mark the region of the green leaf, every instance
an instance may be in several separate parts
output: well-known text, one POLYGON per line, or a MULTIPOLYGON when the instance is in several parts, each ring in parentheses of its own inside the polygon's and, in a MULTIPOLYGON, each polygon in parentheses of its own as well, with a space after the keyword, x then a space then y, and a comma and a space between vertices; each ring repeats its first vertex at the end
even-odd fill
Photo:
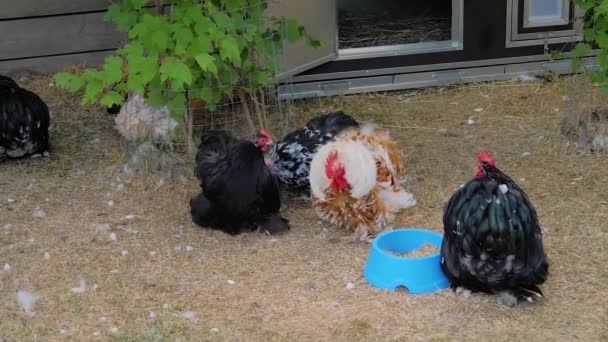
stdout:
POLYGON ((194 37, 190 29, 185 27, 178 27, 174 34, 174 38, 176 42, 175 47, 175 54, 182 55, 186 53, 186 50, 189 46, 194 38, 194 37))
POLYGON ((144 83, 141 77, 137 74, 132 74, 134 75, 130 75, 127 81, 127 88, 128 90, 138 94, 143 94, 145 91, 144 83))
POLYGON ((192 42, 187 52, 188 52, 189 55, 194 56, 204 53, 208 53, 211 52, 213 47, 210 39, 208 34, 204 34, 204 35, 199 36, 195 39, 192 42))
POLYGON ((156 57, 149 56, 151 57, 143 57, 139 64, 135 69, 139 74, 143 83, 149 83, 156 75, 158 71, 159 67, 156 57))
POLYGON ((251 74, 251 80, 255 82, 258 86, 262 85, 267 85, 270 79, 266 73, 259 70, 254 70, 251 74))
POLYGON ((103 89, 103 83, 101 80, 97 79, 93 79, 88 82, 88 83, 85 90, 85 94, 83 98, 81 103, 84 104, 88 104, 93 103, 95 99, 99 96, 103 89))
MULTIPOLYGON (((150 104, 154 106, 161 106, 166 104, 167 100, 163 93, 163 87, 160 85, 155 85, 157 86, 152 86, 149 88, 148 95, 147 99, 150 104)), ((158 78, 154 80, 158 81, 158 78)))
POLYGON ((212 16, 214 21, 221 30, 227 31, 234 30, 235 26, 231 19, 223 12, 217 12, 212 16))
POLYGON ((165 16, 152 15, 147 13, 142 16, 142 20, 129 31, 129 38, 134 40, 138 37, 141 42, 143 47, 153 52, 161 52, 170 47, 170 26, 165 16))
POLYGON ((136 10, 141 8, 149 3, 149 0, 129 0, 130 3, 136 10))
POLYGON ((208 53, 204 53, 194 57, 197 63, 201 68, 204 71, 210 72, 214 74, 218 74, 218 69, 215 63, 215 58, 209 54, 208 53))
POLYGON ((191 22, 192 23, 197 23, 208 18, 204 18, 201 6, 198 4, 194 4, 187 7, 186 8, 186 13, 185 18, 191 22))
POLYGON ((286 32, 287 38, 289 42, 294 42, 298 40, 301 36, 300 31, 298 25, 296 21, 292 19, 286 21, 286 32))
POLYGON ((117 27, 120 31, 128 31, 129 28, 132 27, 137 20, 137 14, 127 12, 122 10, 121 6, 117 4, 112 4, 108 9, 104 17, 104 20, 109 21, 116 23, 117 27))
POLYGON ((70 92, 75 92, 79 90, 83 87, 84 83, 84 79, 71 73, 65 72, 59 72, 53 76, 54 81, 59 87, 64 89, 70 92))
POLYGON ((105 106, 109 107, 115 104, 122 104, 122 103, 124 99, 118 92, 114 91, 110 91, 107 93, 101 98, 100 103, 101 104, 105 106))
POLYGON ((223 2, 225 6, 225 9, 229 12, 233 12, 238 10, 242 8, 244 5, 242 1, 243 0, 224 0, 223 2))
POLYGON ((186 106, 186 98, 184 94, 180 92, 175 94, 168 102, 168 106, 171 111, 171 116, 179 122, 184 117, 186 106))
POLYGON ((591 45, 587 43, 578 43, 575 48, 573 52, 575 57, 584 57, 588 55, 591 51, 591 45))
POLYGON ((236 39, 231 36, 226 36, 221 42, 220 51, 220 55, 223 60, 227 60, 231 61, 235 64, 239 64, 241 60, 240 53, 236 39))
POLYGON ((596 61, 598 64, 600 66, 607 70, 608 66, 608 52, 604 50, 603 49, 596 57, 596 61))
POLYGON ((148 44, 147 43, 148 49, 153 51, 160 52, 166 50, 169 46, 169 40, 170 40, 168 31, 159 30, 152 33, 149 40, 147 40, 148 44))
POLYGON ((166 59, 161 66, 159 70, 160 74, 160 81, 164 83, 167 79, 171 80, 173 90, 179 90, 183 89, 184 85, 190 85, 192 82, 192 74, 190 68, 185 64, 180 61, 173 59, 166 59))
POLYGON ((105 59, 104 66, 104 79, 106 83, 119 82, 122 78, 122 70, 123 62, 122 58, 115 56, 110 56, 105 59))
POLYGON ((131 41, 123 47, 117 50, 117 53, 123 56, 143 56, 144 54, 144 49, 142 45, 139 42, 135 41, 131 41))
POLYGON ((222 95, 219 88, 215 87, 203 87, 195 96, 199 98, 206 102, 208 110, 213 111, 215 110, 215 106, 219 103, 222 95))
POLYGON ((216 31, 217 30, 216 25, 212 20, 206 17, 203 17, 196 21, 195 28, 195 32, 199 35, 209 34, 214 27, 216 31))
POLYGON ((205 1, 204 3, 203 1, 203 6, 207 15, 211 15, 211 16, 218 12, 218 8, 217 7, 214 3, 213 1, 205 1))

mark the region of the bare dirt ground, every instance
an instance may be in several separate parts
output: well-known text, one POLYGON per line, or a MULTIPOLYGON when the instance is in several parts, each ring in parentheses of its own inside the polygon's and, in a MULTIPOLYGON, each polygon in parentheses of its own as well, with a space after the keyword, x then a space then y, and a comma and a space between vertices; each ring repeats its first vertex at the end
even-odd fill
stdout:
POLYGON ((53 112, 51 157, 13 161, 0 165, 0 274, 0 341, 111 340, 127 341, 188 340, 495 340, 608 340, 608 188, 607 157, 574 153, 557 130, 568 90, 563 81, 501 82, 410 92, 341 97, 296 103, 299 124, 320 110, 343 109, 361 120, 373 120, 388 127, 403 147, 407 165, 408 188, 420 201, 414 208, 401 212, 395 223, 395 227, 425 227, 441 232, 442 205, 459 185, 473 176, 476 151, 486 147, 494 153, 499 167, 520 183, 536 205, 544 229, 551 276, 542 288, 547 298, 536 304, 507 308, 495 297, 476 295, 464 299, 447 290, 423 296, 379 290, 367 284, 361 273, 370 246, 364 243, 346 241, 350 233, 320 223, 313 211, 303 203, 287 203, 286 215, 293 224, 288 235, 273 237, 252 233, 233 237, 191 225, 188 200, 199 189, 193 177, 157 182, 144 175, 123 173, 118 169, 129 157, 104 108, 78 106, 79 99, 50 86, 47 78, 35 77, 21 84, 41 94, 53 112), (28 291, 39 297, 28 315, 17 302, 17 290, 28 291))

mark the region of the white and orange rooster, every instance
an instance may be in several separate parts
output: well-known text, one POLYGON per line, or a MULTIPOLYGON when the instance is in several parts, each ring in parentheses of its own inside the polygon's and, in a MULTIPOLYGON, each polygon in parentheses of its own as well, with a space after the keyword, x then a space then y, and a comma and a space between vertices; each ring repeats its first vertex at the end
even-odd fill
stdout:
POLYGON ((376 130, 375 125, 367 124, 356 130, 349 130, 338 136, 333 141, 320 148, 313 158, 309 176, 313 206, 320 217, 328 222, 354 230, 357 238, 369 242, 379 233, 387 229, 400 209, 411 207, 417 203, 415 197, 404 190, 400 183, 400 175, 404 168, 397 143, 389 137, 388 131, 376 130))

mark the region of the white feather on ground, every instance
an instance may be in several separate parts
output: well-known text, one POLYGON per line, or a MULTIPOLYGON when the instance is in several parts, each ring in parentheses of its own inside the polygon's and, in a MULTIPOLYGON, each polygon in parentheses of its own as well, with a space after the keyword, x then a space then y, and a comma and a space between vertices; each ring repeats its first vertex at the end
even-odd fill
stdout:
POLYGON ((34 212, 33 216, 38 219, 42 219, 46 218, 47 214, 45 210, 40 207, 36 207, 34 211, 34 212))
POLYGON ((192 323, 197 324, 199 321, 196 312, 190 311, 185 311, 180 314, 182 317, 187 319, 191 321, 192 323))
POLYGON ((126 140, 130 141, 135 140, 150 140, 168 143, 172 143, 174 130, 177 126, 177 122, 171 117, 169 108, 166 106, 159 108, 147 104, 143 96, 135 94, 129 97, 121 109, 115 120, 116 128, 126 140))
POLYGON ((594 149, 598 151, 608 151, 608 135, 605 135, 600 133, 596 135, 595 135, 593 140, 592 143, 594 149))
POLYGON ((71 292, 78 294, 86 292, 87 288, 87 285, 85 280, 84 279, 80 279, 79 286, 71 289, 71 292))
POLYGON ((33 308, 35 303, 40 297, 38 294, 24 290, 19 290, 17 293, 17 299, 18 303, 23 310, 30 316, 33 316, 34 314, 33 308))

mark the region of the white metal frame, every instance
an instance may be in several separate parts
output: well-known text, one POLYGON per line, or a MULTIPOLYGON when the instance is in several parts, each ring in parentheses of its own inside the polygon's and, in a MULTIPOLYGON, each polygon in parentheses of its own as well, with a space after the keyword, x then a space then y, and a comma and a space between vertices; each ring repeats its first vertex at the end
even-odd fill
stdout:
MULTIPOLYGON (((338 18, 336 18, 336 44, 337 60, 345 60, 380 57, 394 56, 415 54, 462 50, 464 48, 463 43, 463 4, 464 0, 452 0, 452 17, 451 40, 443 41, 427 42, 384 46, 340 49, 339 47, 338 40, 339 31, 338 27, 339 23, 338 18)), ((336 8, 336 16, 338 11, 336 8)), ((337 8, 337 1, 335 2, 337 8)))
MULTIPOLYGON (((484 66, 462 69, 462 67, 454 69, 416 72, 407 74, 398 74, 370 77, 300 83, 279 84, 278 89, 278 97, 284 100, 354 94, 370 92, 408 89, 482 81, 488 81, 509 79, 525 75, 537 75, 552 72, 563 74, 572 73, 571 60, 549 61, 546 55, 524 57, 534 57, 534 59, 546 59, 541 61, 522 63, 514 63, 516 58, 522 61, 522 57, 513 58, 507 63, 500 65, 484 66)), ((593 70, 596 66, 594 57, 583 58, 584 66, 593 70)))
POLYGON ((559 19, 544 20, 530 21, 530 0, 524 0, 524 9, 523 28, 531 28, 551 26, 565 25, 569 23, 570 11, 570 0, 562 0, 562 11, 561 15, 559 19))
MULTIPOLYGON (((506 47, 516 47, 549 44, 554 44, 581 41, 583 40, 583 17, 584 13, 579 7, 575 7, 573 19, 573 28, 569 30, 561 30, 530 33, 519 33, 518 28, 519 0, 507 0, 507 7, 506 34, 506 47)), ((568 1, 568 9, 570 5, 570 1, 568 1)), ((542 26, 554 26, 554 24, 542 26)), ((524 9, 524 16, 526 16, 526 12, 524 9)), ((524 6, 527 0, 525 0, 524 6)))

